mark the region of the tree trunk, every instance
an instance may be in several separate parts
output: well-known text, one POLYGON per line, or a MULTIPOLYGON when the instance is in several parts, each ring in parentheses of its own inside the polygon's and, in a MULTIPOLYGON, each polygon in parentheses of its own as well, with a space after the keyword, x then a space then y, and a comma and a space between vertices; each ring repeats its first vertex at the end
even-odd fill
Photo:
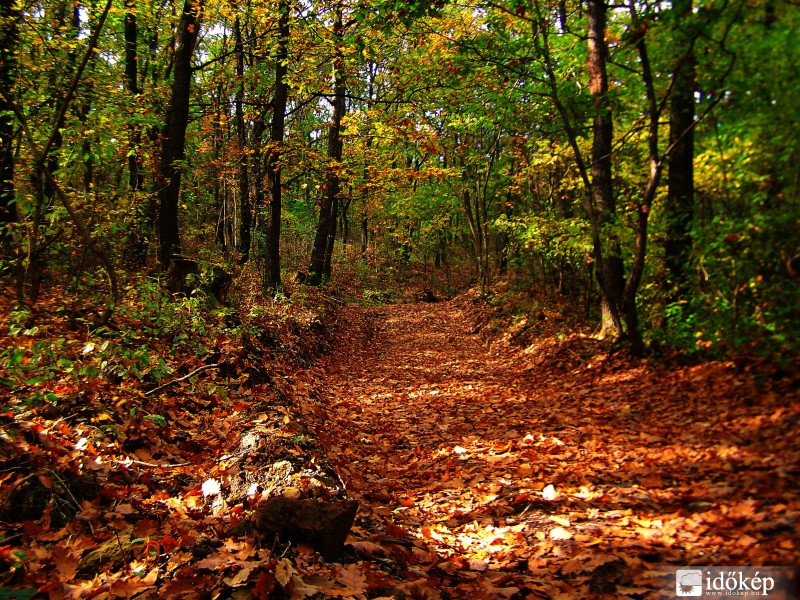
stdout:
POLYGON ((189 117, 189 108, 192 74, 192 59, 199 32, 200 16, 203 4, 189 0, 185 0, 177 32, 170 103, 162 135, 161 154, 158 167, 159 183, 158 197, 159 203, 158 227, 159 231, 159 259, 163 269, 168 269, 174 255, 181 253, 178 216, 182 163, 185 158, 185 140, 189 117))
MULTIPOLYGON (((687 267, 690 261, 692 245, 691 231, 694 214, 694 172, 693 168, 694 150, 695 86, 695 61, 691 43, 686 32, 680 32, 680 39, 684 40, 685 49, 675 70, 670 107, 670 123, 669 140, 671 151, 668 162, 666 215, 667 223, 667 237, 664 249, 669 288, 667 292, 668 301, 675 302, 686 299, 688 292, 687 267)), ((673 7, 679 28, 683 18, 692 13, 692 0, 673 0, 673 7)))
MULTIPOLYGON (((330 227, 327 239, 323 268, 323 281, 329 281, 332 276, 332 258, 334 250, 337 230, 337 216, 339 209, 339 193, 333 195, 331 204, 330 227)), ((339 188, 338 174, 337 177, 337 191, 339 188)))
POLYGON ((288 96, 287 69, 288 45, 290 34, 290 6, 288 0, 282 0, 279 6, 278 41, 275 63, 275 92, 273 102, 273 110, 270 134, 270 147, 267 154, 266 168, 270 191, 269 219, 267 233, 267 249, 265 285, 271 289, 278 289, 281 285, 281 264, 280 249, 282 198, 281 179, 281 155, 285 132, 285 115, 288 96))
POLYGON ((333 117, 330 125, 327 152, 328 162, 322 196, 319 219, 311 257, 308 281, 310 285, 318 285, 331 277, 331 264, 336 230, 338 207, 338 199, 340 191, 340 177, 339 173, 342 154, 341 123, 345 113, 346 74, 344 56, 342 50, 343 24, 342 19, 342 5, 338 3, 333 30, 335 47, 334 68, 334 92, 333 117))
MULTIPOLYGON (((136 16, 136 0, 125 0, 124 36, 125 40, 125 88, 135 99, 141 92, 138 85, 138 32, 136 16)), ((134 192, 142 189, 144 175, 142 169, 142 159, 140 153, 141 131, 138 126, 132 125, 130 133, 130 141, 131 149, 128 156, 129 178, 129 189, 134 192)))
POLYGON ((247 134, 244 115, 244 98, 245 94, 244 71, 244 49, 242 41, 241 24, 238 15, 234 22, 234 32, 236 61, 236 75, 239 83, 235 98, 235 122, 238 146, 238 162, 237 166, 238 184, 238 193, 240 200, 239 243, 240 262, 244 265, 249 259, 251 243, 252 217, 247 150, 247 134))
POLYGON ((345 194, 345 198, 341 201, 340 218, 340 225, 342 233, 342 239, 344 244, 347 245, 351 244, 350 235, 349 209, 352 203, 352 192, 345 194))
MULTIPOLYGON (((222 120, 222 100, 224 96, 222 84, 219 84, 216 93, 212 94, 213 102, 214 118, 212 124, 212 146, 213 168, 212 172, 214 205, 216 217, 215 232, 215 238, 224 255, 228 260, 229 247, 228 224, 227 203, 222 184, 223 175, 220 166, 225 141, 224 134, 221 124, 222 120)), ((258 145, 258 137, 255 141, 258 145)))
POLYGON ((11 107, 5 99, 5 95, 12 96, 16 72, 16 58, 15 53, 19 38, 19 12, 15 0, 0 0, 0 88, 3 92, 0 96, 0 247, 4 253, 11 250, 11 238, 6 227, 17 221, 14 175, 15 171, 14 150, 14 119, 11 107))
MULTIPOLYGON (((602 234, 604 228, 616 222, 612 172, 613 123, 611 110, 608 104, 607 46, 605 40, 607 6, 604 0, 587 0, 588 31, 588 45, 587 66, 589 74, 590 93, 594 101, 596 113, 593 120, 592 164, 591 168, 594 217, 598 230, 602 234)), ((616 336, 623 333, 621 321, 624 285, 624 267, 618 242, 612 239, 605 247, 601 240, 595 247, 595 257, 598 264, 597 275, 602 294, 603 323, 602 328, 604 334, 613 329, 616 336)))
POLYGON ((362 218, 361 229, 361 254, 366 255, 368 248, 368 240, 369 230, 368 223, 368 219, 366 216, 362 218))
MULTIPOLYGON (((498 272, 500 276, 506 276, 508 272, 508 258, 510 241, 510 236, 506 228, 499 233, 497 240, 497 250, 498 272)), ((513 214, 514 199, 510 190, 506 195, 506 203, 503 211, 507 219, 510 221, 513 214)), ((512 163, 512 172, 515 169, 512 163)))
POLYGON ((479 279, 483 280, 482 267, 482 262, 481 258, 483 253, 481 244, 482 238, 480 234, 479 223, 476 222, 472 205, 472 201, 470 192, 465 183, 465 188, 462 194, 462 201, 469 226, 471 246, 475 260, 476 269, 479 279))

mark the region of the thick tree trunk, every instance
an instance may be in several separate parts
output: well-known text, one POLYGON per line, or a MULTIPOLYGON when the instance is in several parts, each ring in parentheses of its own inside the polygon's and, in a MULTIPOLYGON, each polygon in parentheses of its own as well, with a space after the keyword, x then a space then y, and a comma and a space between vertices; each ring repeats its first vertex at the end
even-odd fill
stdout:
MULTIPOLYGON (((695 64, 694 55, 686 32, 681 32, 681 39, 687 40, 685 50, 679 60, 674 76, 670 109, 670 124, 669 139, 671 150, 668 166, 668 182, 666 209, 667 227, 667 237, 664 249, 669 288, 667 294, 669 301, 676 302, 686 298, 688 293, 687 268, 690 261, 692 245, 691 231, 694 214, 694 135, 693 130, 695 114, 695 64)), ((692 12, 692 0, 673 0, 673 7, 680 28, 681 19, 692 12)))
POLYGON ((182 162, 185 158, 185 140, 189 117, 189 108, 192 74, 192 59, 199 32, 201 4, 192 0, 185 0, 176 37, 176 47, 174 59, 172 89, 169 107, 162 135, 161 154, 158 167, 159 183, 158 197, 159 203, 158 228, 159 232, 159 259, 163 269, 168 269, 173 257, 180 252, 180 242, 178 212, 180 193, 182 162))
MULTIPOLYGON (((588 46, 587 65, 589 74, 590 92, 594 100, 596 111, 593 121, 592 163, 591 168, 594 217, 597 228, 601 233, 606 226, 614 224, 616 216, 612 174, 612 158, 613 126, 612 113, 608 103, 607 47, 605 39, 607 6, 604 0, 587 0, 588 32, 588 46)), ((598 264, 597 275, 603 298, 603 333, 609 333, 612 328, 617 335, 623 334, 621 320, 624 286, 624 267, 618 242, 611 240, 607 245, 601 242, 595 245, 595 257, 598 264)))
POLYGON ((288 0, 282 0, 279 6, 278 41, 275 63, 275 92, 273 102, 273 111, 270 134, 270 146, 267 156, 266 166, 270 192, 269 219, 267 231, 267 248, 265 285, 271 289, 278 289, 281 285, 281 262, 280 249, 282 204, 281 171, 281 155, 285 132, 285 115, 288 96, 287 69, 288 45, 290 33, 290 6, 288 0))
POLYGON ((334 62, 334 96, 332 121, 330 125, 327 152, 328 162, 320 209, 319 219, 311 257, 308 281, 310 285, 318 285, 331 277, 331 266, 336 230, 338 207, 338 199, 340 191, 340 177, 339 173, 342 154, 341 125, 345 112, 345 101, 346 85, 345 64, 342 48, 343 25, 341 3, 337 7, 336 18, 333 27, 333 33, 336 46, 334 62))

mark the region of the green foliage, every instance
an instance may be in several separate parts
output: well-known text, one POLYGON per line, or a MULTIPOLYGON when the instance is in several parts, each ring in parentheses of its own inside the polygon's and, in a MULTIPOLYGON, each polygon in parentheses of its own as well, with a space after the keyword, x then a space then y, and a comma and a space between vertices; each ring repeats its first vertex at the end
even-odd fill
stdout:
MULTIPOLYGON (((90 320, 80 317, 68 316, 71 322, 89 331, 86 340, 78 336, 51 338, 38 328, 26 325, 33 319, 29 310, 20 310, 10 313, 6 323, 6 334, 11 341, 0 353, 0 383, 31 406, 47 402, 58 403, 61 396, 72 394, 91 385, 92 380, 101 377, 122 382, 132 379, 154 383, 162 381, 172 375, 172 368, 163 352, 165 343, 170 355, 190 352, 200 357, 206 355, 209 338, 227 331, 224 318, 225 309, 209 311, 202 297, 174 297, 161 291, 156 281, 145 280, 127 288, 127 298, 117 311, 118 327, 97 326, 90 320)), ((66 309, 61 308, 58 312, 66 314, 66 309)))
POLYGON ((577 218, 559 219, 545 215, 538 216, 532 215, 509 219, 506 215, 502 215, 494 222, 494 227, 499 231, 505 232, 513 236, 520 248, 532 251, 545 257, 547 261, 556 264, 564 260, 571 262, 586 262, 586 257, 593 251, 586 220, 577 218))
POLYGON ((129 287, 127 291, 132 301, 119 308, 120 317, 139 324, 139 329, 126 332, 122 341, 131 341, 143 335, 144 339, 155 338, 168 341, 175 351, 188 347, 196 347, 196 342, 207 335, 213 326, 208 320, 209 314, 205 307, 205 299, 202 293, 197 293, 190 296, 172 296, 164 292, 155 280, 146 280, 134 286, 129 287))
MULTIPOLYGON (((30 588, 18 589, 0 588, 0 600, 26 600, 34 598, 39 593, 38 588, 30 588)), ((15 570, 25 568, 25 564, 26 557, 17 557, 18 551, 11 552, 12 559, 15 559, 12 568, 15 570)))
MULTIPOLYGON (((121 87, 125 58, 123 12, 113 11, 62 122, 56 124, 63 90, 68 89, 100 11, 88 5, 77 23, 67 18, 61 3, 45 0, 34 7, 21 6, 17 77, 9 90, 37 146, 53 141, 47 164, 78 217, 118 270, 129 269, 138 282, 123 291, 114 330, 75 314, 89 339, 52 338, 28 326, 33 312, 9 314, 7 331, 14 343, 0 351, 5 386, 39 402, 57 401, 55 386, 62 379, 84 386, 101 372, 119 379, 161 381, 170 375, 168 361, 151 347, 154 339, 174 352, 207 353, 208 340, 228 331, 233 309, 216 306, 203 290, 214 276, 210 265, 238 263, 244 192, 254 209, 253 258, 265 255, 268 194, 263 169, 268 152, 279 151, 283 181, 282 252, 287 274, 306 270, 327 169, 334 168, 341 180, 339 238, 347 224, 348 244, 335 243, 336 267, 368 282, 360 300, 376 304, 398 298, 390 281, 419 266, 435 264, 450 277, 451 267, 468 264, 482 284, 510 274, 543 293, 556 293, 586 312, 598 299, 590 218, 593 120, 598 110, 587 84, 586 14, 580 3, 482 2, 355 1, 342 4, 348 26, 338 43, 332 34, 330 5, 292 6, 287 80, 290 90, 286 139, 280 144, 267 143, 276 48, 274 4, 207 6, 197 57, 179 207, 183 252, 204 265, 193 295, 172 298, 139 274, 154 263, 159 140, 167 113, 177 12, 137 2, 139 95, 121 87), (328 128, 331 58, 339 42, 349 87, 342 162, 329 165, 324 147, 328 128), (360 241, 362 223, 366 223, 366 255, 393 267, 377 275, 347 252, 360 241), (240 68, 232 28, 236 19, 247 34, 240 68), (128 166, 131 157, 139 161, 143 187, 130 189, 128 166)), ((685 14, 666 5, 634 3, 639 22, 626 10, 610 10, 608 28, 610 87, 606 100, 614 119, 613 177, 616 211, 596 232, 601 246, 618 246, 630 273, 642 200, 650 174, 645 95, 638 43, 644 41, 655 74, 654 88, 660 124, 667 121, 673 77, 690 39, 696 62, 695 207, 687 286, 679 299, 666 271, 663 248, 668 234, 663 180, 653 202, 645 267, 636 302, 650 339, 686 350, 783 352, 797 349, 800 192, 797 127, 800 117, 798 14, 790 2, 750 3, 698 2, 685 14)), ((41 175, 15 121, 15 223, 3 224, 2 268, 21 300, 34 301, 41 286, 53 286, 81 303, 99 304, 108 285, 96 253, 75 234, 74 218, 41 175)), ((663 125, 656 141, 662 154, 669 142, 663 125)), ((295 307, 307 300, 301 288, 288 302, 295 307)))
POLYGON ((152 424, 158 427, 164 427, 167 423, 166 418, 160 415, 150 414, 152 415, 146 415, 143 420, 152 424))
POLYGON ((392 302, 394 299, 394 293, 390 290, 378 290, 364 289, 362 295, 365 304, 372 305, 378 305, 392 302))

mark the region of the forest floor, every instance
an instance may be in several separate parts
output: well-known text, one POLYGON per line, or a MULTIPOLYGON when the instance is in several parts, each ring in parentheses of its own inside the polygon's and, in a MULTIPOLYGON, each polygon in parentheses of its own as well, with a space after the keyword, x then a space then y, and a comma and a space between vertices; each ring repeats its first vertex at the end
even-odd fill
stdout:
POLYGON ((797 565, 800 554, 800 440, 797 436, 800 402, 796 381, 775 369, 719 362, 685 366, 634 361, 587 336, 539 338, 524 348, 478 334, 476 304, 463 298, 459 301, 345 308, 336 352, 305 374, 319 391, 316 429, 361 508, 350 541, 365 560, 353 577, 366 583, 383 558, 402 566, 403 588, 413 598, 640 598, 675 597, 674 567, 682 565, 797 565))
POLYGON ((611 344, 577 333, 560 311, 543 310, 516 321, 469 293, 446 302, 369 305, 370 299, 348 302, 320 290, 299 289, 290 301, 254 312, 235 330, 208 316, 198 327, 196 304, 167 304, 157 295, 123 305, 109 328, 97 328, 83 311, 58 309, 59 293, 40 301, 35 311, 18 311, 8 294, 0 296, 2 325, 0 440, 0 598, 358 599, 539 598, 545 599, 674 597, 675 567, 683 565, 797 565, 800 554, 800 395, 796 371, 755 360, 683 363, 677 359, 634 360, 611 344), (307 543, 270 538, 249 526, 265 501, 304 494, 342 498, 330 464, 334 464, 359 510, 342 555, 326 561, 307 543))

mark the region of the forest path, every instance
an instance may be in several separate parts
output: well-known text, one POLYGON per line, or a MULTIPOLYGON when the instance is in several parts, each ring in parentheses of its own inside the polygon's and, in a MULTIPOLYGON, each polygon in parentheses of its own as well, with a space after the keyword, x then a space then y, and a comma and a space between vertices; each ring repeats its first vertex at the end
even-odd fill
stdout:
MULTIPOLYGON (((403 578, 416 580, 413 597, 462 597, 610 597, 641 597, 674 583, 674 570, 660 578, 647 574, 652 564, 733 564, 778 564, 783 554, 787 565, 799 538, 785 502, 799 499, 787 468, 799 456, 791 425, 779 417, 787 414, 784 392, 763 390, 725 365, 713 364, 668 371, 607 354, 593 340, 545 341, 526 350, 489 347, 472 329, 468 303, 446 302, 365 307, 345 306, 335 352, 310 371, 319 396, 317 432, 362 508, 351 538, 364 559, 389 556, 405 567, 403 578)), ((788 413, 800 411, 796 393, 788 413)))

